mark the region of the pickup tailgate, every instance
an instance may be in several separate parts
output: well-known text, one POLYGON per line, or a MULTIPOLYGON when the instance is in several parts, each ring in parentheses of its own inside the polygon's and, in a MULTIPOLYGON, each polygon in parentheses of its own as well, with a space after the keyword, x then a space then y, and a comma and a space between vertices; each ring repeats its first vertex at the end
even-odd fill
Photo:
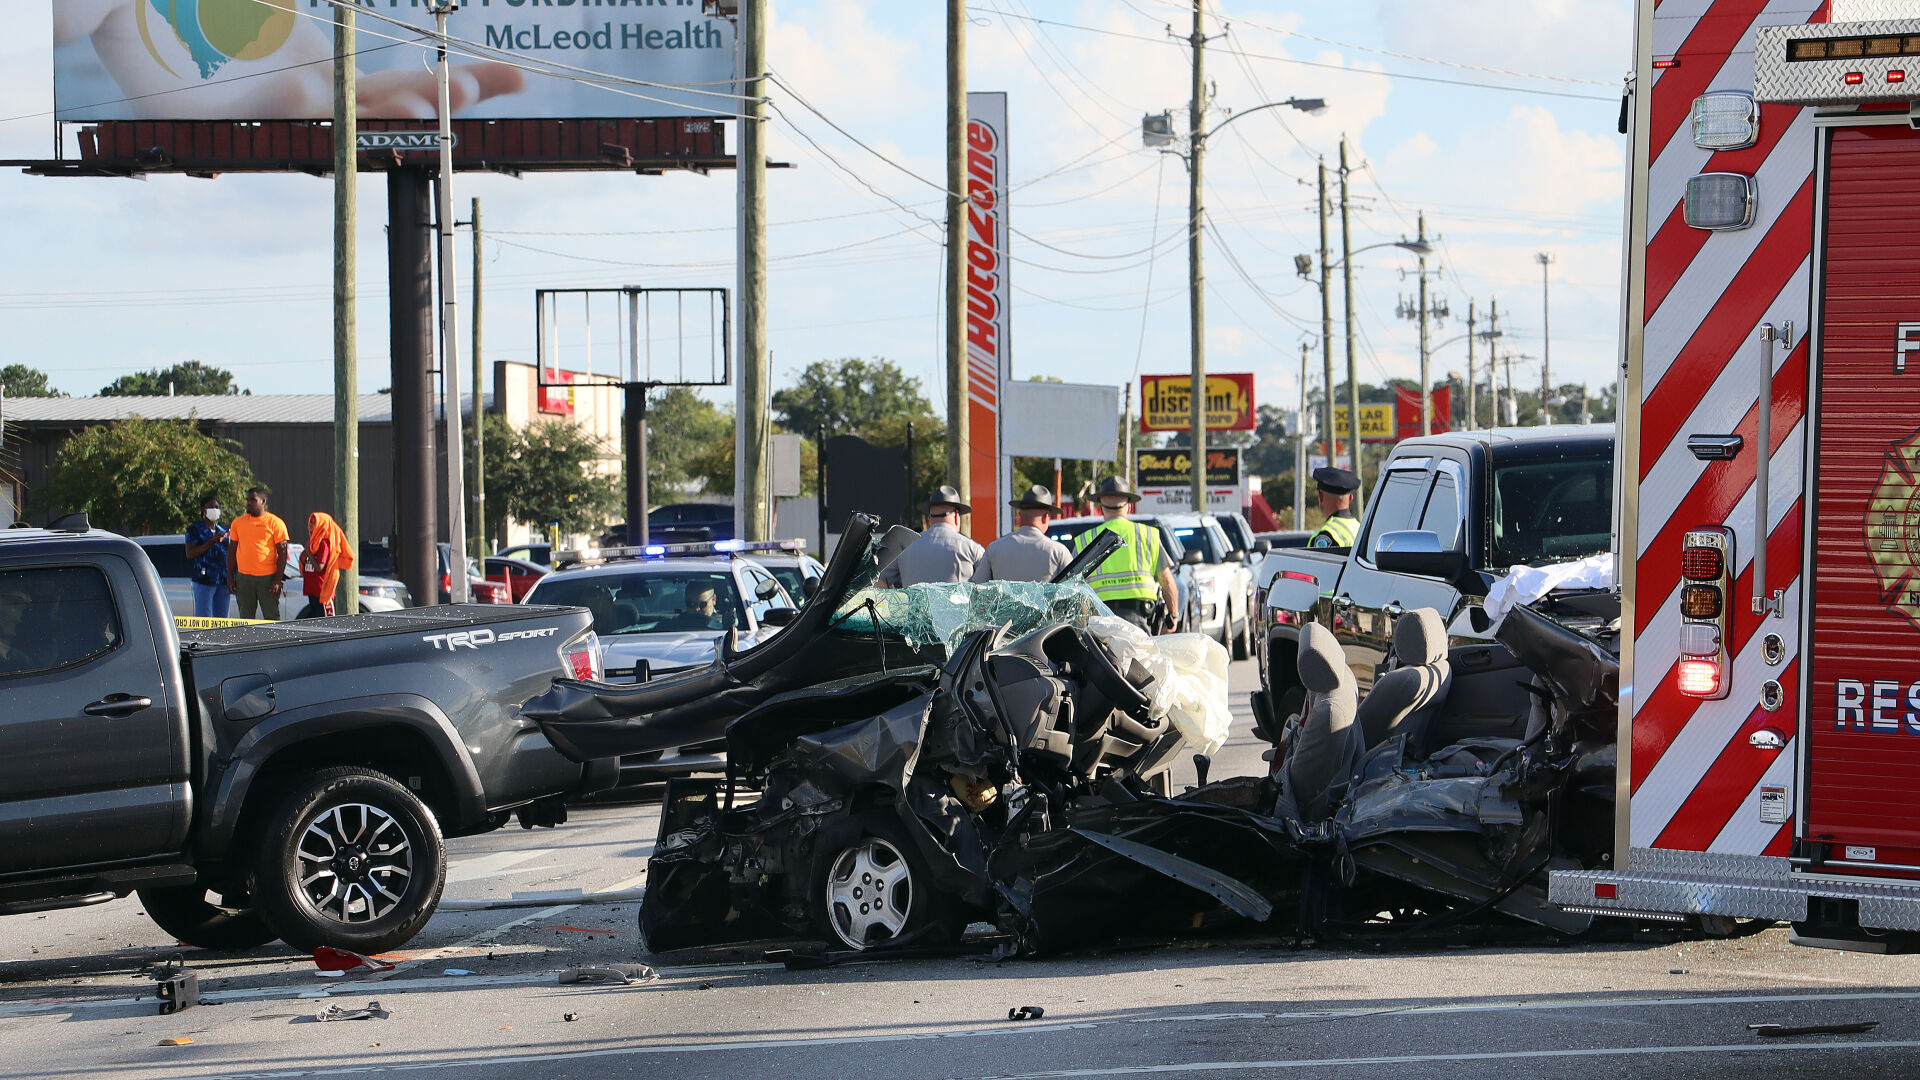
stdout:
POLYGON ((457 605, 272 624, 254 624, 181 632, 182 658, 210 747, 229 760, 261 762, 278 747, 320 733, 374 723, 407 728, 433 751, 459 793, 456 815, 464 826, 482 814, 577 788, 583 767, 562 757, 520 707, 549 688, 556 677, 571 676, 561 650, 590 631, 591 614, 581 607, 457 605))

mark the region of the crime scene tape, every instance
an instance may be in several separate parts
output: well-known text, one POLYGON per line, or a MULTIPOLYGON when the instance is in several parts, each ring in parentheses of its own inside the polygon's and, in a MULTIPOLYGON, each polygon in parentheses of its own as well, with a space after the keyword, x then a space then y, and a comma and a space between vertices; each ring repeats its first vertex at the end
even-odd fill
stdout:
POLYGON ((177 629, 184 630, 210 629, 263 623, 269 620, 181 616, 173 616, 177 629))

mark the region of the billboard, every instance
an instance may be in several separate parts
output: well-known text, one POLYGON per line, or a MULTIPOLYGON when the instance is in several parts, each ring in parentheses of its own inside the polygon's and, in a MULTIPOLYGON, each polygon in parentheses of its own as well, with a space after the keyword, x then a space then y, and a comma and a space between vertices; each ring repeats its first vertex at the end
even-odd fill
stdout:
MULTIPOLYGON (((324 0, 53 0, 55 114, 58 121, 195 120, 237 121, 324 119, 332 115, 333 2, 324 0)), ((697 0, 656 4, 552 4, 541 0, 467 0, 449 18, 455 116, 472 119, 633 118, 734 113, 734 26, 730 20, 706 16, 697 0), (604 87, 524 69, 543 60, 651 84, 604 87)), ((430 32, 435 22, 424 0, 373 0, 356 18, 359 115, 367 119, 432 119, 438 97, 430 32)))
MULTIPOLYGON (((1185 448, 1139 449, 1135 451, 1135 486, 1142 497, 1138 505, 1140 512, 1150 514, 1191 512, 1191 452, 1185 448)), ((1226 513, 1239 511, 1248 503, 1250 493, 1241 473, 1241 451, 1236 448, 1217 448, 1207 450, 1207 504, 1209 512, 1226 513)))
POLYGON ((1115 459, 1119 431, 1120 387, 1031 381, 1008 382, 1005 391, 1002 444, 1006 456, 1108 461, 1115 459))
MULTIPOLYGON (((1188 431, 1191 427, 1191 376, 1184 375, 1142 375, 1141 380, 1141 432, 1188 431)), ((1255 430, 1257 425, 1253 375, 1249 373, 1231 374, 1209 374, 1205 376, 1206 423, 1209 430, 1255 430)))
POLYGON ((1008 258, 1007 185, 1008 168, 1006 95, 1002 92, 972 93, 967 94, 968 123, 967 142, 968 209, 966 290, 969 409, 971 532, 976 539, 985 540, 1010 530, 1011 512, 1006 495, 1011 489, 1010 459, 1002 450, 1002 390, 1011 380, 1010 349, 1010 262, 1008 258))

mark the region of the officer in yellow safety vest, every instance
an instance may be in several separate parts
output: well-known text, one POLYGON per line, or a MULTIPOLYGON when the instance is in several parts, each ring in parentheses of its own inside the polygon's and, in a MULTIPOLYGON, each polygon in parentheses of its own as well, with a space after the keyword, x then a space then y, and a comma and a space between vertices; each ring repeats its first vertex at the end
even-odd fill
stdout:
POLYGON ((1157 528, 1131 521, 1125 516, 1141 496, 1127 489, 1118 477, 1108 477, 1099 487, 1097 497, 1105 521, 1074 538, 1076 552, 1084 550, 1103 531, 1115 532, 1124 544, 1107 557, 1087 580, 1102 600, 1114 613, 1153 634, 1156 602, 1162 606, 1167 633, 1178 628, 1178 592, 1171 563, 1157 528))
POLYGON ((1355 492, 1359 485, 1359 478, 1350 471, 1333 466, 1315 469, 1312 475, 1318 490, 1318 504, 1326 519, 1322 527, 1308 539, 1309 548, 1351 548, 1357 539, 1360 523, 1351 508, 1355 492))

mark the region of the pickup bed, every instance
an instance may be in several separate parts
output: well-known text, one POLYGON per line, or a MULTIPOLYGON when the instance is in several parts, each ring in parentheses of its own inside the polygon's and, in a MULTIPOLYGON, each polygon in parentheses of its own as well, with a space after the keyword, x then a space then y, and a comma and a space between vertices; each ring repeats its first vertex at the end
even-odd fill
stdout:
MULTIPOLYGON (((1304 699, 1295 671, 1300 627, 1314 621, 1334 632, 1362 694, 1389 662, 1395 620, 1407 609, 1434 608, 1450 626, 1464 607, 1479 602, 1510 567, 1570 560, 1607 552, 1611 546, 1613 426, 1546 427, 1458 433, 1410 439, 1395 446, 1370 496, 1355 548, 1276 548, 1265 555, 1256 571, 1264 648, 1259 650, 1262 689, 1252 694, 1256 726, 1272 738, 1304 699)), ((1483 700, 1488 717, 1512 716, 1517 682, 1525 681, 1516 659, 1496 642, 1460 642, 1453 655, 1455 680, 1479 683, 1484 692, 1464 694, 1456 687, 1453 698, 1483 700)))
POLYGON ((184 942, 207 947, 250 947, 279 938, 302 950, 325 944, 370 953, 404 943, 431 917, 445 880, 443 838, 494 829, 517 815, 526 827, 565 821, 564 795, 611 785, 613 762, 569 763, 519 709, 559 677, 598 675, 588 612, 578 608, 466 606, 177 632, 152 562, 127 538, 82 528, 78 531, 0 530, 0 846, 0 915, 92 904, 138 890, 149 916, 184 942))

